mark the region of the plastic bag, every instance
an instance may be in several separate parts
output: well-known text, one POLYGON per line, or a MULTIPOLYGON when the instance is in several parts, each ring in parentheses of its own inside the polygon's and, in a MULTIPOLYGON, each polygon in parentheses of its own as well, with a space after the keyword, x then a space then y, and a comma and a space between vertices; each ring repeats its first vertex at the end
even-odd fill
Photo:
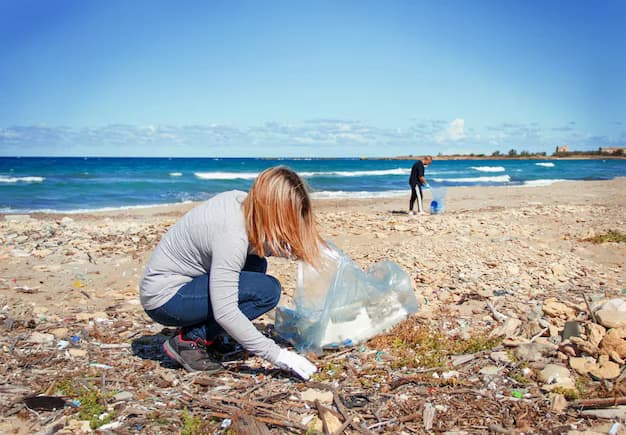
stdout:
POLYGON ((438 214, 443 212, 445 207, 445 201, 446 187, 437 187, 435 188, 431 188, 432 196, 432 200, 430 206, 430 210, 431 214, 438 214))
POLYGON ((298 351, 308 351, 319 352, 325 348, 333 348, 358 344, 390 328, 418 310, 418 306, 408 274, 392 261, 384 261, 374 264, 364 271, 333 244, 328 241, 328 248, 323 249, 323 265, 319 271, 301 261, 298 267, 298 279, 296 291, 294 295, 295 308, 277 307, 275 329, 279 336, 293 344, 298 351))

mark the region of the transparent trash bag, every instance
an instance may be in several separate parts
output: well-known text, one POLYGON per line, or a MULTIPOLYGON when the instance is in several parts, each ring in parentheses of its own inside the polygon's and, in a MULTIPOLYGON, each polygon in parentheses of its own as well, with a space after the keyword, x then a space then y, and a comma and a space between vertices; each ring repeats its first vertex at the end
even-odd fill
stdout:
POLYGON ((436 188, 431 188, 432 198, 430 206, 430 210, 431 214, 438 214, 443 212, 445 207, 445 203, 446 187, 434 187, 436 188))
POLYGON ((325 348, 335 348, 358 344, 390 328, 418 310, 418 306, 408 274, 392 261, 384 261, 373 264, 365 272, 332 243, 328 241, 328 248, 323 249, 323 265, 319 271, 307 264, 300 262, 298 269, 297 287, 294 297, 294 308, 278 307, 276 312, 275 329, 279 336, 293 344, 298 351, 307 351, 320 352, 325 348))

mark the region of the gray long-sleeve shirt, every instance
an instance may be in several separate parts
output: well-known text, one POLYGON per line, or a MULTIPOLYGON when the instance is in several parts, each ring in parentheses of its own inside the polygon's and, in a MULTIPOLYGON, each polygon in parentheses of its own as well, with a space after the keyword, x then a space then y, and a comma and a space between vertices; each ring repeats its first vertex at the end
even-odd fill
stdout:
POLYGON ((240 191, 231 191, 219 194, 191 210, 166 233, 151 256, 140 283, 140 297, 143 307, 147 310, 157 309, 173 297, 180 288, 195 277, 207 274, 210 270, 209 289, 214 318, 223 329, 246 349, 272 362, 276 362, 280 348, 274 341, 262 335, 238 307, 238 293, 239 275, 250 249, 242 207, 242 203, 247 193, 240 191))

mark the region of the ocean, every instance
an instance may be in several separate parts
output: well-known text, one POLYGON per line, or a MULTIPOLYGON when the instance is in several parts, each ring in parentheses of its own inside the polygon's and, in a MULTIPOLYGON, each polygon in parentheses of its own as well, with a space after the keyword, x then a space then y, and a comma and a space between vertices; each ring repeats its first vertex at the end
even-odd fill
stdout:
MULTIPOLYGON (((282 164, 291 167, 307 180, 314 198, 365 198, 408 195, 408 179, 413 160, 313 159, 197 158, 18 158, 0 157, 0 213, 62 212, 66 213, 150 206, 204 200, 220 192, 233 189, 248 190, 258 173, 268 167, 282 164)), ((546 160, 434 160, 426 170, 426 178, 432 187, 451 186, 539 186, 565 180, 605 180, 626 175, 626 160, 546 160)))

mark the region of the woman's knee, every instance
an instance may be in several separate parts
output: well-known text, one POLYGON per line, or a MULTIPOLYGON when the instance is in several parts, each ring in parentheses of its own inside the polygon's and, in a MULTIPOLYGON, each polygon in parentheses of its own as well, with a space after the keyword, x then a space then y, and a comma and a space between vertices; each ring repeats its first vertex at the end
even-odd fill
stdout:
POLYGON ((267 300, 268 305, 272 305, 273 307, 277 306, 281 296, 282 291, 282 287, 280 281, 276 278, 268 274, 271 283, 266 294, 267 300))

